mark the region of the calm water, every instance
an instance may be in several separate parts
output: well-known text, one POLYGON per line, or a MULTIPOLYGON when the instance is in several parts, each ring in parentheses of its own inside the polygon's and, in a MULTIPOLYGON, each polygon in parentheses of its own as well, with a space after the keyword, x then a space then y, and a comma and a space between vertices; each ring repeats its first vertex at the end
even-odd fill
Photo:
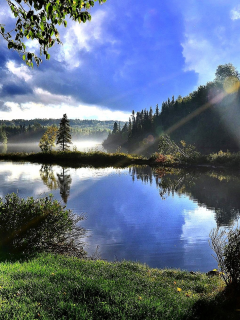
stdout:
POLYGON ((66 203, 68 208, 79 214, 84 214, 87 219, 81 223, 87 231, 86 244, 85 248, 89 254, 93 254, 98 245, 101 258, 113 261, 124 259, 143 262, 152 267, 171 267, 192 270, 209 271, 217 266, 208 243, 210 230, 218 225, 223 227, 233 224, 238 219, 240 203, 239 193, 240 179, 236 174, 209 172, 204 173, 196 171, 191 173, 176 169, 172 175, 161 170, 152 170, 148 167, 142 167, 122 169, 94 169, 88 168, 70 169, 64 169, 59 166, 45 166, 34 164, 25 164, 6 162, 0 162, 0 197, 12 192, 18 192, 19 196, 24 197, 30 196, 37 197, 51 193, 58 199, 66 203))

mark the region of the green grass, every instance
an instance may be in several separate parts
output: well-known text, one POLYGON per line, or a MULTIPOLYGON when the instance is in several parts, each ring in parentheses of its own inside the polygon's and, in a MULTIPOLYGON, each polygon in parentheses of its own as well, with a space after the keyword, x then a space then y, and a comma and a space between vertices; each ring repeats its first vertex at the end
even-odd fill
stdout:
POLYGON ((214 154, 204 155, 200 154, 194 158, 183 158, 182 160, 176 159, 171 155, 162 156, 157 153, 153 154, 149 159, 147 159, 139 155, 127 154, 119 152, 111 153, 107 153, 100 151, 91 151, 87 152, 73 151, 62 152, 58 151, 53 151, 50 153, 0 153, 0 160, 6 160, 47 164, 57 164, 59 165, 77 168, 82 166, 105 167, 113 166, 118 168, 125 167, 132 165, 153 165, 170 167, 193 166, 210 166, 234 168, 240 168, 240 152, 236 153, 224 152, 220 151, 214 154))
POLYGON ((224 284, 218 276, 210 278, 200 273, 193 275, 188 272, 176 270, 167 270, 151 269, 145 265, 129 262, 118 262, 112 263, 100 260, 95 261, 48 254, 42 254, 31 260, 19 262, 0 262, 0 319, 88 319, 186 319, 239 319, 239 314, 236 310, 235 301, 229 301, 223 291, 224 284))
POLYGON ((85 165, 91 165, 95 167, 105 167, 109 166, 122 167, 128 166, 132 164, 144 164, 148 161, 140 156, 132 155, 121 153, 107 153, 99 151, 86 152, 74 151, 63 152, 57 151, 53 151, 50 153, 41 153, 43 152, 35 153, 12 153, 0 154, 0 160, 24 161, 40 163, 51 164, 56 164, 69 166, 74 167, 79 167, 85 165))

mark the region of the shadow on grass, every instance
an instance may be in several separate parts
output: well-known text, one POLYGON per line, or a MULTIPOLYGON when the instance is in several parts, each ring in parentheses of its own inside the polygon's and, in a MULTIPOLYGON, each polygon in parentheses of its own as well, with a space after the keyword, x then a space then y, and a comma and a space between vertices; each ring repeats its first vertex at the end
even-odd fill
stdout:
POLYGON ((183 319, 186 320, 194 320, 192 319, 199 320, 240 320, 240 291, 230 286, 226 288, 221 292, 219 292, 216 296, 212 297, 204 297, 200 299, 193 305, 191 315, 183 319))

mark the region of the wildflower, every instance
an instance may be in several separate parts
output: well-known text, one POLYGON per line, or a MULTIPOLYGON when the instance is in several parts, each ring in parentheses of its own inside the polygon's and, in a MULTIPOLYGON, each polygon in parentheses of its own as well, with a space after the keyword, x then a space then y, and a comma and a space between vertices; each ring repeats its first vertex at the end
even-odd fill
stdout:
POLYGON ((177 291, 180 292, 183 290, 181 288, 177 288, 177 291))

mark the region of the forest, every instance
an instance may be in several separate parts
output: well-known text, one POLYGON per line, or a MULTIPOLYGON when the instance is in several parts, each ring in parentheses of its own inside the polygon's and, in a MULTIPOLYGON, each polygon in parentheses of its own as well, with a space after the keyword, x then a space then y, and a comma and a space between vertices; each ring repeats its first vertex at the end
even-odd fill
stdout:
POLYGON ((216 71, 214 80, 198 87, 195 91, 184 97, 178 95, 177 99, 173 96, 162 103, 161 107, 157 104, 155 110, 151 107, 137 112, 133 110, 128 122, 120 130, 117 122, 115 122, 112 132, 109 133, 108 137, 104 142, 104 146, 107 148, 113 145, 125 147, 129 152, 150 154, 158 150, 158 138, 162 135, 167 134, 177 143, 183 140, 187 143, 195 146, 197 150, 204 154, 215 152, 220 151, 218 150, 235 152, 240 150, 240 129, 239 125, 240 113, 240 81, 239 73, 233 65, 229 63, 218 67, 216 71))
MULTIPOLYGON (((14 119, 10 121, 6 120, 0 120, 0 143, 19 143, 38 142, 48 127, 53 125, 58 126, 61 119, 35 119, 31 120, 19 119, 14 119)), ((73 140, 95 140, 100 142, 104 140, 113 127, 114 121, 85 120, 74 119, 70 119, 71 133, 73 140)), ((124 124, 124 122, 120 122, 120 126, 124 124)))

